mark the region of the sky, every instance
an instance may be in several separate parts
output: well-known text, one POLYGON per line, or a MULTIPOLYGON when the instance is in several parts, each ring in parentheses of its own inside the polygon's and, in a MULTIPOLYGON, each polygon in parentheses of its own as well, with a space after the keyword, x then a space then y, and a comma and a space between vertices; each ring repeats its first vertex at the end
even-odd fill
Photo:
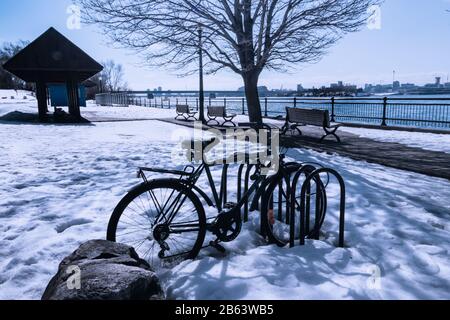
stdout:
MULTIPOLYGON (((336 44, 329 51, 318 63, 294 66, 287 72, 263 72, 260 79, 260 85, 265 85, 271 89, 292 89, 301 83, 305 88, 318 87, 339 81, 362 86, 366 83, 392 83, 393 73, 395 69, 395 79, 403 83, 409 82, 420 84, 435 82, 433 78, 440 75, 445 83, 450 75, 450 11, 450 0, 385 0, 381 7, 380 28, 364 27, 361 31, 347 35, 336 44)), ((80 29, 69 29, 66 24, 70 16, 67 10, 72 0, 0 0, 0 42, 14 42, 20 40, 33 40, 50 27, 53 26, 95 59, 101 61, 112 59, 124 66, 126 80, 130 88, 134 90, 154 89, 160 86, 164 89, 179 90, 195 90, 199 86, 196 76, 181 78, 171 73, 164 66, 150 68, 144 66, 142 61, 134 52, 124 49, 114 49, 108 44, 108 40, 97 26, 82 25, 80 29)), ((205 78, 205 90, 234 90, 243 85, 240 76, 231 72, 223 71, 205 78)))

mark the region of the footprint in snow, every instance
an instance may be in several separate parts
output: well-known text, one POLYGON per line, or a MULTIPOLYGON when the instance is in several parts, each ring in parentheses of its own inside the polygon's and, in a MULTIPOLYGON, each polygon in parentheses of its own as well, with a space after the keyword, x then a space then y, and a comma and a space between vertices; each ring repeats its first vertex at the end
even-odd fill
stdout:
POLYGON ((74 226, 89 224, 90 223, 94 221, 87 219, 74 219, 72 220, 58 225, 55 229, 58 233, 62 233, 66 230, 74 226))
POLYGON ((429 254, 425 252, 416 251, 413 255, 411 263, 415 265, 415 267, 419 268, 423 274, 432 275, 434 275, 440 272, 440 268, 439 266, 429 254))

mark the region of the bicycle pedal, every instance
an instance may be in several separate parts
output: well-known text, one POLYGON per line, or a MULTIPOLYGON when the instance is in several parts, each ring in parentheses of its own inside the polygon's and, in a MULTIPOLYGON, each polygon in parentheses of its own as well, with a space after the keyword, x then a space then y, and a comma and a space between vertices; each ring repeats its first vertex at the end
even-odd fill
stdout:
POLYGON ((225 209, 232 209, 236 207, 237 205, 237 203, 229 202, 227 203, 225 203, 224 208, 225 209))
POLYGON ((221 253, 225 253, 226 251, 226 249, 221 245, 213 241, 211 241, 210 244, 210 246, 214 248, 221 253))
POLYGON ((163 251, 170 251, 170 248, 168 244, 164 241, 160 242, 159 244, 163 251))

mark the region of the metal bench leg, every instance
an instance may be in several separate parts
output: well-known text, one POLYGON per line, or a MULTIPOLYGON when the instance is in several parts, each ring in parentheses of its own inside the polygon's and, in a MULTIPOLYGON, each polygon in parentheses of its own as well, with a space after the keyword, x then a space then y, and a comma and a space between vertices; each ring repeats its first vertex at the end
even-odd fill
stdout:
POLYGON ((207 120, 207 125, 210 125, 211 122, 215 122, 217 126, 220 126, 220 123, 217 119, 217 117, 212 117, 208 116, 209 118, 208 122, 207 120))
POLYGON ((224 126, 225 126, 226 123, 230 123, 233 127, 236 127, 236 125, 233 121, 233 119, 236 117, 224 117, 224 121, 225 120, 223 124, 221 125, 224 126))
POLYGON ((281 129, 281 132, 279 132, 283 135, 287 135, 286 134, 289 129, 289 121, 290 120, 286 119, 285 123, 281 129))
POLYGON ((321 138, 320 142, 323 142, 327 137, 331 135, 334 136, 338 143, 341 143, 341 139, 339 137, 336 133, 336 132, 338 129, 339 128, 335 128, 335 129, 331 131, 327 130, 328 129, 324 127, 324 131, 327 133, 321 138))
POLYGON ((302 131, 299 129, 298 125, 295 124, 291 126, 290 129, 292 130, 296 130, 299 134, 301 136, 303 135, 302 131))
POLYGON ((190 120, 197 121, 197 117, 196 119, 195 114, 188 114, 187 122, 188 121, 190 120))

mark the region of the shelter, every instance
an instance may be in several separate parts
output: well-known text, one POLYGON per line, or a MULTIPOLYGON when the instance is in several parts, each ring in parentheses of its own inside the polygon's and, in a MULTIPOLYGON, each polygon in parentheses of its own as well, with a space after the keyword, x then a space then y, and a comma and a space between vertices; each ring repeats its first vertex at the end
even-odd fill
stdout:
POLYGON ((39 117, 41 121, 45 121, 47 112, 47 84, 65 84, 67 91, 67 97, 69 112, 75 119, 81 120, 80 107, 79 84, 103 70, 102 66, 69 40, 55 29, 52 27, 27 46, 4 64, 4 69, 8 71, 27 82, 32 82, 36 83, 36 96, 38 101, 39 117))

